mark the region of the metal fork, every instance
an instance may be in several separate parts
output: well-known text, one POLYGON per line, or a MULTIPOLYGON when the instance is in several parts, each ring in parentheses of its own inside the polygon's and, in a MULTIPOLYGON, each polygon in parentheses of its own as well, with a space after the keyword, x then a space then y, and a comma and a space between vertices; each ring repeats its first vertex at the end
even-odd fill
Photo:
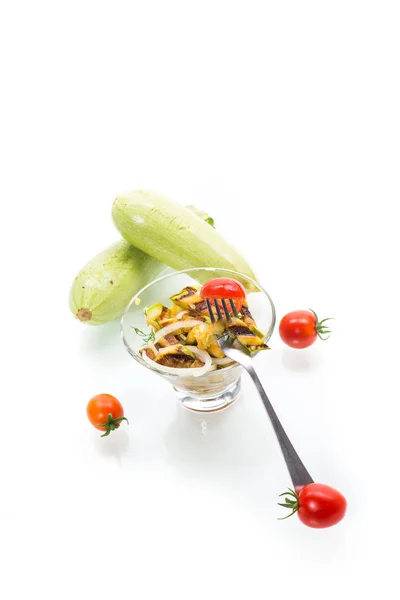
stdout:
MULTIPOLYGON (((225 331, 221 336, 217 337, 218 344, 225 355, 240 364, 249 374, 255 385, 270 419, 276 435, 293 484, 296 491, 308 484, 313 483, 313 480, 297 453, 282 426, 255 370, 252 361, 251 354, 242 347, 237 345, 236 337, 230 333, 225 331)), ((223 318, 218 302, 222 303, 226 319, 228 323, 232 320, 225 298, 218 301, 214 299, 214 305, 218 320, 223 318)), ((213 324, 216 320, 211 303, 208 298, 206 301, 210 318, 213 324)), ((233 314, 237 317, 237 311, 233 300, 229 299, 233 314)))

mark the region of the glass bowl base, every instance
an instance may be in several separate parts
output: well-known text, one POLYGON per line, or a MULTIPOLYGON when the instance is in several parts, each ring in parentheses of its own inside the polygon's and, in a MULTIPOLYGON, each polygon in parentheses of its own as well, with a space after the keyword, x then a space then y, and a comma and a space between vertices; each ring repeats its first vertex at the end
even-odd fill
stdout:
POLYGON ((180 402, 186 409, 197 412, 215 412, 223 410, 231 406, 240 394, 241 386, 240 376, 231 386, 218 395, 206 396, 201 396, 188 393, 174 388, 178 399, 180 402))

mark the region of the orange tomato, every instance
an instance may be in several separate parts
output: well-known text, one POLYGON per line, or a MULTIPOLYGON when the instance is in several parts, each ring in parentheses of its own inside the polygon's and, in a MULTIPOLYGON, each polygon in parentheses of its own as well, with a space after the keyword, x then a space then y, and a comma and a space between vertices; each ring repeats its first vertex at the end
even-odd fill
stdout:
POLYGON ((87 408, 87 415, 91 424, 97 429, 105 432, 101 437, 108 436, 111 432, 119 427, 121 422, 124 420, 128 421, 124 416, 124 410, 122 405, 117 398, 109 394, 99 394, 90 399, 87 408))

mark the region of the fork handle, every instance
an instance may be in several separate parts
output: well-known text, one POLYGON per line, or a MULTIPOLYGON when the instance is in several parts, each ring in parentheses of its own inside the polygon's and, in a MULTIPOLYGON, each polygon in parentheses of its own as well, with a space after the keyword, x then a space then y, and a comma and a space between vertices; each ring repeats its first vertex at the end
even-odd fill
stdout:
POLYGON ((293 446, 281 424, 256 372, 252 364, 247 370, 255 385, 270 419, 279 443, 291 478, 296 491, 300 488, 314 482, 293 446))

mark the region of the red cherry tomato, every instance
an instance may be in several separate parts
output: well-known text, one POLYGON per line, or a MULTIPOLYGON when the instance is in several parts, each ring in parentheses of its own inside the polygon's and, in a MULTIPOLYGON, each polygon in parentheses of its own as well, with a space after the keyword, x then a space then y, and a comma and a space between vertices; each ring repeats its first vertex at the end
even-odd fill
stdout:
POLYGON ((241 310, 246 294, 245 290, 242 284, 234 279, 225 277, 211 279, 203 285, 200 292, 200 296, 205 299, 233 299, 238 312, 241 310))
POLYGON ((279 502, 279 505, 288 508, 292 511, 286 518, 297 512, 302 523, 312 528, 324 528, 332 526, 342 520, 345 515, 347 507, 347 502, 343 495, 333 488, 327 485, 317 483, 313 483, 303 487, 298 494, 291 489, 280 496, 286 496, 285 500, 285 504, 279 502))
POLYGON ((123 420, 128 421, 124 416, 124 409, 118 399, 109 394, 100 394, 93 397, 89 402, 87 406, 87 415, 90 422, 95 428, 105 432, 101 437, 107 436, 114 430, 118 428, 123 420))
POLYGON ((293 348, 303 349, 313 344, 318 337, 324 340, 328 338, 331 332, 325 324, 329 318, 319 321, 315 312, 311 310, 298 310, 289 313, 284 316, 280 322, 279 331, 281 339, 289 346, 293 348))

